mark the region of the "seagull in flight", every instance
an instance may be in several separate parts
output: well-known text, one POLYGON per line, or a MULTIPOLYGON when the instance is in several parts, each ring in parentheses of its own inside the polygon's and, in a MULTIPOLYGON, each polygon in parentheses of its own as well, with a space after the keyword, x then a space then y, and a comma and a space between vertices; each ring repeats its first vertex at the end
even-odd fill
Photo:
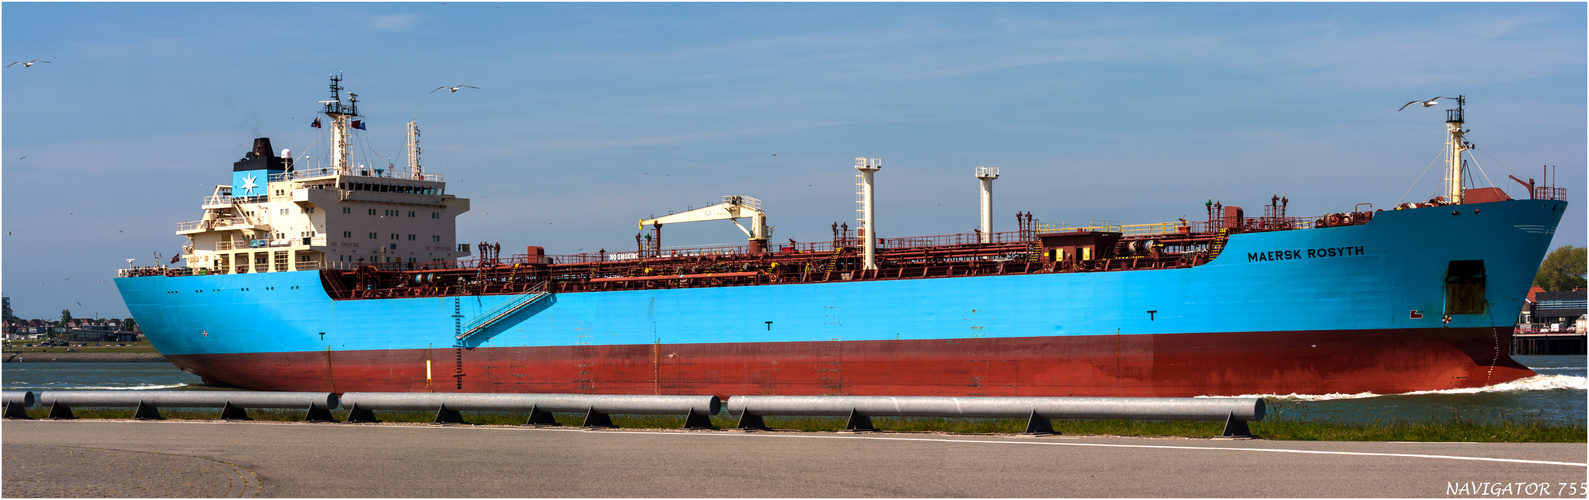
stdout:
POLYGON ((444 89, 449 89, 451 93, 456 93, 459 89, 464 87, 478 89, 478 87, 471 86, 467 85, 459 85, 450 87, 444 86, 434 89, 431 93, 444 89))
POLYGON ((1438 100, 1443 99, 1455 99, 1450 97, 1436 97, 1426 101, 1420 101, 1416 100, 1408 103, 1398 110, 1399 111, 1411 105, 1416 104, 1420 104, 1425 108, 1433 106, 1437 104, 1438 100))
POLYGON ((13 66, 17 64, 23 64, 26 69, 37 63, 50 63, 53 61, 41 60, 33 60, 31 61, 25 61, 27 62, 20 61, 14 62, 6 66, 8 67, 13 66))

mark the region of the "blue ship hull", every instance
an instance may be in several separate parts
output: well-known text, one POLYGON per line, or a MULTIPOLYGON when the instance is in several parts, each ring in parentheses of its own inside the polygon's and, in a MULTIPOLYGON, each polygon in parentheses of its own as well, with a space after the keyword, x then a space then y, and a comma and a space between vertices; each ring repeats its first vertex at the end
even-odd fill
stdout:
POLYGON ((566 293, 540 300, 458 342, 467 322, 521 296, 505 295, 348 300, 331 300, 317 271, 116 279, 117 287, 147 337, 179 367, 217 383, 268 390, 648 393, 677 394, 1111 395, 1165 396, 1355 392, 1389 393, 1487 385, 1533 374, 1506 356, 1512 326, 1567 203, 1553 200, 1520 200, 1378 212, 1367 224, 1232 235, 1216 259, 1192 268, 566 293), (1482 261, 1482 309, 1475 313, 1448 311, 1447 275, 1453 261, 1482 261))

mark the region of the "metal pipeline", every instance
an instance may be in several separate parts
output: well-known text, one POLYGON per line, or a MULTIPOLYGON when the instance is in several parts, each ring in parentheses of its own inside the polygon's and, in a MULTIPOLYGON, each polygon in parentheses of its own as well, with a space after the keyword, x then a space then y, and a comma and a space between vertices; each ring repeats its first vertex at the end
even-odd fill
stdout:
POLYGON ((341 402, 345 407, 372 410, 436 410, 440 408, 455 411, 528 411, 532 409, 545 412, 593 412, 605 414, 665 414, 716 415, 721 409, 721 401, 715 396, 623 395, 533 394, 453 393, 395 393, 349 392, 342 395, 341 402))
POLYGON ((42 391, 39 397, 41 406, 90 407, 137 407, 141 405, 163 408, 221 408, 229 405, 235 408, 270 408, 330 410, 337 407, 339 399, 332 393, 297 392, 203 391, 42 391))
POLYGON ((847 396, 733 396, 728 400, 727 409, 731 415, 744 415, 747 411, 752 415, 797 416, 847 416, 853 413, 870 417, 891 416, 986 418, 1107 419, 1178 420, 1215 420, 1262 421, 1265 411, 1263 400, 1258 398, 1119 398, 1097 397, 929 397, 847 396))
POLYGON ((15 405, 19 405, 24 408, 31 408, 35 401, 35 395, 30 391, 0 391, 0 402, 7 406, 15 405))

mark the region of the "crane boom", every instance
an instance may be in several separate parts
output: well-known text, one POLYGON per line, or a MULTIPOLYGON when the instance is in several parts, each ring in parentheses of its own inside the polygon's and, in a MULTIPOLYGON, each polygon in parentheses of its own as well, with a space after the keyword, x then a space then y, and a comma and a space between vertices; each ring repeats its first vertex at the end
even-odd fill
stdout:
POLYGON ((660 231, 660 227, 665 224, 719 220, 729 220, 748 236, 752 251, 765 251, 770 232, 766 223, 765 213, 760 210, 760 200, 747 196, 731 196, 722 197, 722 203, 653 219, 640 220, 638 226, 642 230, 650 224, 660 231), (748 229, 739 223, 738 218, 751 218, 751 225, 748 229))

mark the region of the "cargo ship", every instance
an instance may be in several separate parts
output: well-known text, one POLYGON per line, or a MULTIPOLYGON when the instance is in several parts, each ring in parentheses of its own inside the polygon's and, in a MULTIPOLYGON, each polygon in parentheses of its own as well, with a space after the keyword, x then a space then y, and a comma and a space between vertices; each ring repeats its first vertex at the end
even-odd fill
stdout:
POLYGON ((1393 393, 1487 386, 1534 375, 1507 355, 1513 323, 1567 203, 1562 188, 1525 183, 1528 199, 1513 199, 1501 188, 1463 186, 1463 98, 1447 114, 1447 165, 1443 195, 1421 202, 1304 217, 1286 216, 1287 199, 1272 196, 1260 216, 1208 200, 1205 220, 1129 225, 1059 226, 1017 212, 1017 232, 991 229, 991 184, 998 169, 978 167, 983 189, 983 226, 971 234, 882 238, 873 230, 872 189, 881 159, 857 158, 858 222, 832 225, 832 241, 773 243, 758 199, 739 194, 707 207, 640 222, 634 249, 552 256, 536 245, 504 253, 500 244, 458 242, 454 221, 469 210, 469 201, 446 191, 445 179, 420 165, 418 127, 409 123, 407 166, 375 168, 352 159, 348 143, 360 129, 357 98, 333 75, 330 100, 322 101, 329 153, 313 166, 260 138, 232 167, 232 179, 202 199, 203 218, 178 224, 177 233, 188 238, 180 266, 133 267, 119 271, 115 284, 148 338, 175 365, 212 383, 256 390, 744 395, 1047 396, 1200 396, 1264 394, 1393 393), (743 246, 684 249, 661 246, 664 224, 730 219, 750 237, 743 246))

